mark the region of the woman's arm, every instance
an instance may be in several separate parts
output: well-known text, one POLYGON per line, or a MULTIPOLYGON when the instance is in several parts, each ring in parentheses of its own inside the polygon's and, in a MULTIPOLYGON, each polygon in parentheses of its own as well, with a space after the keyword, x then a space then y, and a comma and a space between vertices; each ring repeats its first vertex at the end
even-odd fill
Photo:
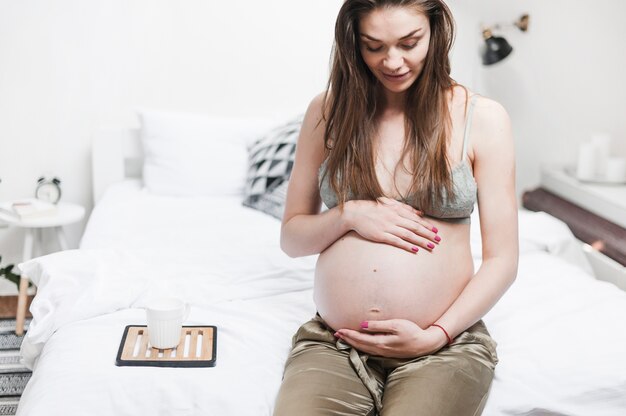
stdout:
POLYGON ((476 109, 472 138, 474 157, 474 176, 478 186, 478 203, 480 218, 482 242, 482 263, 478 271, 470 281, 456 300, 436 322, 447 330, 448 334, 453 338, 482 318, 497 302, 513 282, 517 274, 518 260, 518 223, 517 200, 515 190, 515 165, 514 146, 509 117, 505 109, 496 102, 481 97, 476 109))
POLYGON ((325 125, 322 115, 324 93, 313 99, 305 115, 296 148, 295 160, 288 187, 286 204, 281 229, 281 247, 285 253, 292 257, 311 255, 320 253, 346 233, 352 230, 369 240, 393 245, 416 254, 419 247, 426 248, 429 243, 440 244, 436 239, 436 232, 432 232, 432 224, 422 218, 415 209, 406 204, 387 198, 381 198, 377 201, 354 200, 345 202, 343 210, 336 206, 320 214, 321 202, 318 179, 319 169, 325 157, 324 141, 325 125))
POLYGON ((321 200, 319 193, 318 176, 319 169, 325 156, 324 145, 324 136, 325 124, 322 118, 322 108, 324 95, 320 94, 310 103, 304 118, 296 148, 295 160, 288 187, 287 196, 281 231, 281 247, 285 253, 292 257, 309 255, 319 253, 350 230, 344 214, 337 207, 320 214, 321 200))

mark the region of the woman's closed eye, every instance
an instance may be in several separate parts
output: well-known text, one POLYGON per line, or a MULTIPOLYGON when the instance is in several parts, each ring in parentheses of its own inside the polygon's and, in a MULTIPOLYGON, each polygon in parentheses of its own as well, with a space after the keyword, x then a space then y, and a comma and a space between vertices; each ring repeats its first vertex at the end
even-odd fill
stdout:
POLYGON ((383 46, 373 47, 369 45, 365 45, 366 50, 370 52, 378 52, 382 50, 383 48, 383 46))
MULTIPOLYGON (((366 44, 365 47, 367 51, 372 52, 379 52, 383 50, 383 46, 373 47, 369 45, 366 44)), ((405 50, 410 50, 416 47, 418 43, 419 42, 412 42, 414 43, 406 44, 401 44, 400 47, 405 50)))

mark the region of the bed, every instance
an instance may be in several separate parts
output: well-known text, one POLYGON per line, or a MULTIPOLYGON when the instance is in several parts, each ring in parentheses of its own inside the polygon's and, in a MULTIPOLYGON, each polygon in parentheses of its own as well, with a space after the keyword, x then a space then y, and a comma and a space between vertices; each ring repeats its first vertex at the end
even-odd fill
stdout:
MULTIPOLYGON (((293 333, 316 312, 311 296, 316 256, 292 259, 281 252, 278 241, 280 206, 293 154, 298 117, 271 129, 277 120, 206 118, 146 111, 141 116, 142 128, 98 132, 94 142, 94 207, 79 249, 56 253, 21 264, 20 268, 39 288, 31 307, 33 318, 21 349, 24 363, 34 371, 19 404, 18 415, 191 415, 252 416, 271 415, 293 333), (177 295, 192 306, 186 325, 214 325, 218 327, 216 367, 206 368, 117 367, 114 362, 125 326, 145 324, 145 304, 155 297, 177 295), (270 158, 272 170, 257 161, 270 158), (268 144, 280 142, 268 157, 268 144), (207 167, 207 159, 221 162, 207 167), (212 144, 198 142, 204 136, 212 144)), ((565 224, 543 213, 521 211, 520 216, 520 261, 517 281, 484 319, 497 345, 500 360, 483 415, 626 415, 626 293, 591 276, 578 244, 565 224)), ((472 253, 477 269, 481 260, 478 210, 472 217, 472 253)))

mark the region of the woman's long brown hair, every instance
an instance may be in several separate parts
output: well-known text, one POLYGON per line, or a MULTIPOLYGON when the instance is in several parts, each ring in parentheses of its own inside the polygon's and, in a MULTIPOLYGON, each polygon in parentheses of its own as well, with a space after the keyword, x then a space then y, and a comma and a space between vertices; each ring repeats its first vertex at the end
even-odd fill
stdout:
POLYGON ((426 211, 434 204, 442 201, 444 197, 453 198, 451 171, 447 158, 447 140, 451 130, 451 121, 448 103, 448 94, 456 84, 450 76, 449 54, 454 38, 454 22, 450 11, 443 1, 435 0, 346 0, 341 8, 336 22, 331 71, 326 94, 323 113, 326 117, 325 144, 328 154, 325 175, 329 175, 331 188, 336 192, 340 206, 350 198, 373 200, 383 195, 375 170, 376 150, 373 145, 373 136, 376 129, 376 119, 382 86, 366 65, 360 53, 359 21, 365 15, 376 9, 384 7, 409 7, 424 13, 429 19, 431 33, 429 48, 421 74, 407 92, 405 107, 405 145, 400 161, 408 160, 411 166, 404 166, 413 177, 409 192, 414 198, 406 202, 426 211))

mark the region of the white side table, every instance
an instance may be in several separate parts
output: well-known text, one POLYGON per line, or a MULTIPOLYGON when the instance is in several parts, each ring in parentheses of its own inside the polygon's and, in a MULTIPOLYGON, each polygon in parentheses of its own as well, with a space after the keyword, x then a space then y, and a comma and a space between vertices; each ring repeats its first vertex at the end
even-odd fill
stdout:
MULTIPOLYGON (((50 215, 44 217, 22 220, 0 212, 0 220, 12 226, 20 227, 25 229, 25 233, 23 249, 23 261, 30 260, 33 256, 34 250, 41 250, 41 235, 43 229, 50 228, 55 234, 61 250, 68 250, 68 244, 62 226, 78 222, 84 217, 85 211, 84 207, 76 204, 61 202, 57 204, 57 211, 50 215)), ((29 280, 27 276, 21 275, 16 316, 16 335, 22 335, 24 330, 24 321, 26 313, 27 295, 29 280)))

